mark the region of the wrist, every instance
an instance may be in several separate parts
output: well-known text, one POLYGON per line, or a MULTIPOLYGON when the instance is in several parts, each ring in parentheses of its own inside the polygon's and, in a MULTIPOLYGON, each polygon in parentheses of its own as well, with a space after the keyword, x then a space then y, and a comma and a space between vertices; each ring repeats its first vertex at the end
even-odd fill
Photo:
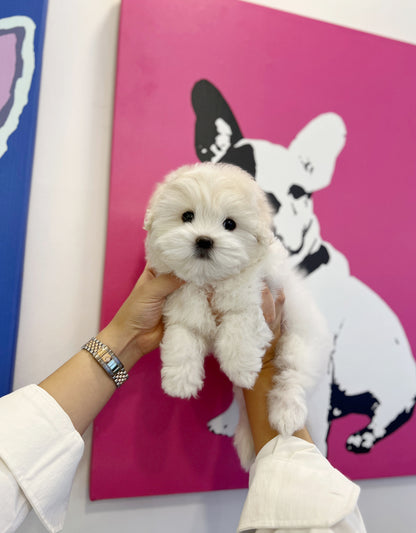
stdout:
POLYGON ((126 370, 128 372, 143 355, 136 342, 133 334, 120 327, 112 321, 95 337, 99 340, 110 347, 117 357, 122 363, 126 370))

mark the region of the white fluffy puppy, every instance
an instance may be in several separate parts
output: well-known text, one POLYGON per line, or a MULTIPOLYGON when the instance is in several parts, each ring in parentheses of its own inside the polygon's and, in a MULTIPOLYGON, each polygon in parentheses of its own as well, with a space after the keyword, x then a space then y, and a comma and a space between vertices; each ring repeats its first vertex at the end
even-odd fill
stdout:
MULTIPOLYGON (((283 247, 275 238, 271 229, 272 218, 266 196, 250 175, 234 165, 203 163, 192 166, 184 166, 168 175, 163 183, 159 184, 150 201, 145 220, 147 261, 157 273, 173 273, 187 283, 168 297, 164 309, 165 332, 161 346, 162 372, 162 388, 171 396, 186 398, 196 395, 203 385, 205 356, 212 352, 218 360, 222 369, 236 387, 252 388, 261 367, 265 350, 273 337, 264 319, 261 306, 264 282, 274 291, 283 289, 285 296, 283 333, 277 347, 275 388, 270 392, 269 415, 271 425, 284 435, 289 435, 304 426, 307 414, 306 391, 312 387, 327 361, 329 340, 325 324, 305 290, 303 284, 289 267, 283 247)), ((240 419, 235 441, 242 465, 247 468, 255 455, 244 404, 240 401, 240 419)))

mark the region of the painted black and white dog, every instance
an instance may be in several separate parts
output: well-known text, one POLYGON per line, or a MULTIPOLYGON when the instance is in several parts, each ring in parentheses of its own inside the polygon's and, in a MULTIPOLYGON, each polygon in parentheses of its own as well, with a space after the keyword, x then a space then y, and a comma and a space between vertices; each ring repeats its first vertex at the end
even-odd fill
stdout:
MULTIPOLYGON (((322 240, 318 220, 314 212, 312 194, 330 184, 338 155, 346 143, 346 127, 341 117, 334 113, 326 113, 318 116, 302 129, 287 148, 268 141, 245 138, 229 106, 219 91, 209 81, 201 80, 192 89, 192 104, 196 115, 195 138, 196 153, 201 161, 226 162, 240 166, 254 177, 267 194, 274 211, 274 230, 290 254, 293 266, 303 272, 318 305, 326 317, 333 333, 332 361, 324 380, 310 399, 310 429, 317 445, 325 454, 328 433, 333 420, 351 413, 366 414, 370 419, 367 425, 348 437, 346 444, 347 449, 356 453, 368 452, 374 445, 408 421, 413 412, 416 396, 416 365, 405 333, 397 317, 386 303, 366 285, 350 274, 348 260, 329 243, 322 240)), ((217 433, 232 436, 237 423, 238 409, 234 402, 228 410, 209 422, 210 429, 217 433)))

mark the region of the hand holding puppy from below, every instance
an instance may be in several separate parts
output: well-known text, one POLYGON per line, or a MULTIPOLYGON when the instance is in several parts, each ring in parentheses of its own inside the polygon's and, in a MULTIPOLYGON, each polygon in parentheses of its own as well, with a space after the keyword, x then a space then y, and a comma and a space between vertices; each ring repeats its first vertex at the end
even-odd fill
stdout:
MULTIPOLYGON (((278 292, 275 302, 269 289, 263 290, 263 312, 266 320, 274 335, 273 339, 263 358, 263 363, 254 386, 252 389, 243 389, 244 398, 249 422, 254 444, 255 452, 257 454, 263 446, 278 434, 276 430, 270 426, 268 414, 268 394, 273 387, 273 381, 277 371, 274 359, 276 355, 276 347, 282 332, 282 321, 283 309, 285 298, 283 291, 278 292)), ((309 434, 305 427, 294 434, 294 435, 307 441, 312 442, 309 434)))
POLYGON ((170 274, 163 274, 156 277, 147 264, 144 270, 132 291, 109 324, 98 336, 99 340, 110 346, 117 354, 122 354, 124 367, 128 370, 139 360, 141 356, 152 351, 158 347, 163 335, 163 329, 162 312, 166 297, 185 282, 170 274))
MULTIPOLYGON (((162 310, 166 297, 185 282, 172 275, 166 274, 156 277, 147 265, 135 286, 113 319, 96 337, 101 342, 111 348, 128 372, 142 356, 156 348, 160 343, 163 333, 162 310)), ((82 434, 111 397, 116 389, 114 382, 87 351, 81 350, 41 383, 40 387, 47 391, 61 406, 69 416, 78 432, 82 434)))

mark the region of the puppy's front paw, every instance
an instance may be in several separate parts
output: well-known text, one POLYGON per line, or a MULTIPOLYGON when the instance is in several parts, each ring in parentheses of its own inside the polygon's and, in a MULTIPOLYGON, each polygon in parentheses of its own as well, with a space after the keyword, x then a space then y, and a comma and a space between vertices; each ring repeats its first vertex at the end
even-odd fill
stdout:
POLYGON ((203 382, 203 377, 194 373, 185 372, 183 367, 169 366, 164 366, 161 371, 162 383, 162 388, 168 395, 185 399, 188 399, 192 397, 196 397, 198 392, 202 388, 203 382))
POLYGON ((233 384, 243 388, 251 389, 254 385, 262 365, 263 350, 259 350, 258 347, 241 343, 237 339, 232 343, 218 343, 216 354, 220 362, 221 368, 233 384))
POLYGON ((251 389, 254 385, 256 381, 259 372, 261 368, 261 358, 258 363, 253 370, 249 370, 247 369, 241 370, 233 368, 227 368, 222 366, 222 369, 227 376, 233 384, 238 386, 242 388, 251 389))
POLYGON ((174 325, 167 328, 166 329, 161 347, 161 352, 162 368, 161 373, 163 390, 168 394, 174 397, 186 398, 195 397, 203 385, 204 373, 203 362, 206 348, 204 340, 186 328, 179 325, 174 325))
POLYGON ((262 360, 267 344, 271 339, 271 332, 267 327, 263 328, 259 327, 254 319, 248 324, 245 315, 234 314, 224 317, 222 322, 218 329, 215 345, 215 354, 220 362, 221 368, 234 385, 244 388, 252 388, 256 380, 262 365, 262 360))
POLYGON ((269 397, 269 421, 272 427, 278 431, 283 437, 291 436, 296 431, 302 429, 305 425, 307 414, 307 407, 304 397, 300 395, 295 395, 285 394, 278 391, 272 390, 269 397))

